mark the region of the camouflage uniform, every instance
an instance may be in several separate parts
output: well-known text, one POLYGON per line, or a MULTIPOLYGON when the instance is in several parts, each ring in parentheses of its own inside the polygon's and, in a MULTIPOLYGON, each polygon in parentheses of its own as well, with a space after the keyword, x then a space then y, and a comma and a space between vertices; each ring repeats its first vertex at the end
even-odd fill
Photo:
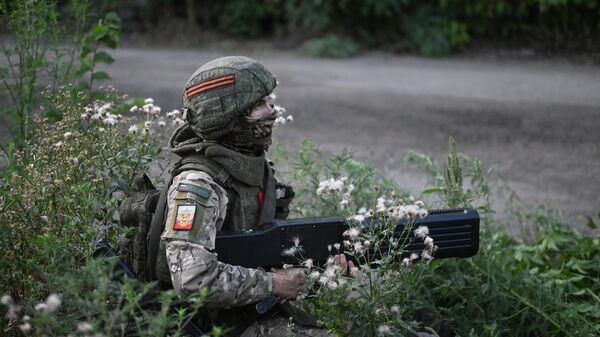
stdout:
MULTIPOLYGON (((230 265, 220 262, 214 250, 217 231, 225 229, 248 230, 273 218, 286 216, 289 196, 278 191, 271 167, 264 156, 264 152, 271 143, 271 129, 275 118, 274 114, 263 120, 251 120, 247 117, 249 109, 258 101, 272 92, 276 84, 274 76, 256 61, 245 57, 226 57, 209 62, 194 73, 188 82, 184 95, 184 113, 187 123, 176 131, 171 140, 172 151, 184 158, 194 156, 200 164, 193 165, 175 176, 168 189, 165 227, 161 237, 160 252, 156 266, 156 276, 165 283, 170 283, 183 300, 203 288, 209 289, 209 294, 204 307, 215 308, 229 308, 242 306, 262 300, 273 293, 273 275, 263 270, 230 265)), ((243 336, 260 336, 265 331, 278 335, 272 327, 266 330, 255 324, 243 336)), ((278 328, 282 335, 287 335, 287 318, 284 326, 278 328)))

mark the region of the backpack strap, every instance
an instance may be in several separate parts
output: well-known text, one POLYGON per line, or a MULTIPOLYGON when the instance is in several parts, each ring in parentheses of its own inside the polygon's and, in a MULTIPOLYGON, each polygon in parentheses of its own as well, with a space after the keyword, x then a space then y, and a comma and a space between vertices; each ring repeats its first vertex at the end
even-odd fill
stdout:
POLYGON ((161 192, 151 224, 147 240, 148 254, 146 267, 151 278, 155 279, 156 264, 160 248, 160 238, 164 229, 167 204, 167 198, 169 189, 175 177, 184 171, 193 170, 201 171, 205 172, 214 179, 221 185, 231 189, 232 176, 227 172, 223 166, 211 160, 207 160, 202 153, 196 153, 184 157, 173 166, 170 179, 161 192))

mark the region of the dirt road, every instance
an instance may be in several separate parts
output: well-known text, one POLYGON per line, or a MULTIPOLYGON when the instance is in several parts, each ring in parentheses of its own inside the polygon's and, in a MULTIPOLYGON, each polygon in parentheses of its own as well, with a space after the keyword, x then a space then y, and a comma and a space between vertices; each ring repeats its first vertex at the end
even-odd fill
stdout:
MULTIPOLYGON (((303 138, 311 139, 327 152, 350 148, 360 160, 369 161, 392 176, 399 183, 415 193, 425 188, 425 175, 403 163, 404 154, 410 149, 432 154, 438 162, 444 163, 448 137, 453 136, 461 153, 480 158, 486 167, 497 165, 497 175, 523 199, 533 203, 548 203, 562 210, 573 225, 583 228, 585 217, 600 212, 600 66, 576 65, 554 60, 499 60, 458 57, 446 59, 425 59, 413 57, 372 54, 348 60, 329 60, 300 58, 290 52, 238 52, 258 59, 276 74, 280 82, 277 92, 278 102, 294 115, 295 122, 276 133, 277 140, 285 144, 293 145, 303 138)), ((196 68, 210 59, 227 54, 200 50, 148 50, 124 48, 112 53, 116 61, 108 69, 118 90, 136 97, 152 97, 166 110, 178 108, 183 84, 196 68)))

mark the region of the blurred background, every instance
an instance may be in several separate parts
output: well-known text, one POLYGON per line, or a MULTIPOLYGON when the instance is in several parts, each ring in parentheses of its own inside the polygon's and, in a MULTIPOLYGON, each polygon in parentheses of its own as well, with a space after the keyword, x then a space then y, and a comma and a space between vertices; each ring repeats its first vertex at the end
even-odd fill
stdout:
MULTIPOLYGON (((276 141, 293 150, 304 137, 310 139, 328 155, 349 148, 358 160, 369 162, 417 196, 426 185, 427 176, 404 160, 408 150, 427 153, 443 166, 450 136, 455 138, 458 151, 481 160, 485 169, 493 169, 495 193, 510 194, 533 204, 547 204, 560 210, 573 225, 584 227, 587 217, 598 213, 600 206, 600 0, 483 0, 469 1, 447 0, 304 0, 273 0, 183 1, 155 0, 86 2, 88 1, 57 1, 55 14, 35 11, 45 8, 34 1, 2 2, 3 80, 6 87, 19 84, 19 77, 11 73, 11 62, 35 48, 38 40, 56 47, 43 50, 37 60, 52 59, 52 50, 75 50, 73 75, 63 77, 75 85, 86 83, 92 89, 110 85, 130 97, 151 98, 166 111, 180 108, 183 87, 193 71, 207 61, 224 55, 247 55, 266 65, 278 77, 277 101, 295 120, 275 130, 276 141), (108 57, 89 60, 86 45, 107 53, 108 57), (21 22, 18 13, 33 13, 36 21, 21 22), (95 28, 101 21, 105 30, 95 28), (117 19, 105 16, 112 11, 117 19)), ((26 114, 47 113, 40 110, 41 91, 54 77, 33 62, 31 67, 39 72, 30 91, 30 105, 18 108, 7 89, 2 92, 1 142, 4 148, 26 134, 20 127, 26 114)), ((55 58, 69 58, 68 52, 59 52, 55 58)), ((506 205, 497 205, 496 212, 502 213, 506 205)))

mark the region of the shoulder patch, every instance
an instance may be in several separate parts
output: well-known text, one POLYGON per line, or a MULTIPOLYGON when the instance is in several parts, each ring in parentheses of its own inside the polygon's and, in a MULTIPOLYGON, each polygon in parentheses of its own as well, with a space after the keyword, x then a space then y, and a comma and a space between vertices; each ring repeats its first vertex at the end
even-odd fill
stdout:
POLYGON ((176 230, 183 230, 187 231, 191 230, 193 226, 196 209, 196 205, 178 205, 176 214, 175 219, 176 219, 172 229, 176 230))
POLYGON ((204 188, 200 186, 189 184, 183 183, 179 183, 177 187, 177 191, 188 192, 193 193, 205 199, 209 199, 211 192, 209 189, 204 188))

